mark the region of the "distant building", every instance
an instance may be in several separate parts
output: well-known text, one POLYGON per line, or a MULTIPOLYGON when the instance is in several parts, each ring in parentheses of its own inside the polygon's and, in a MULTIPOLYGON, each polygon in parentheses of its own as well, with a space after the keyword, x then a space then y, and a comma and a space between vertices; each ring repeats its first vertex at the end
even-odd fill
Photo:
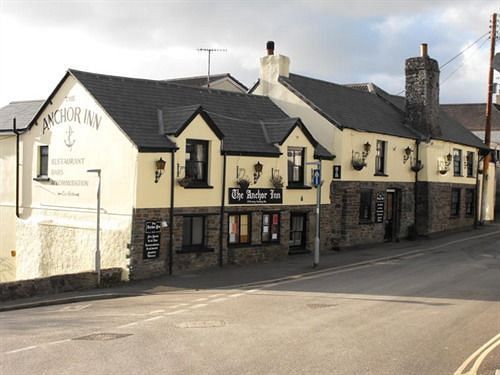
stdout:
MULTIPOLYGON (((215 74, 210 76, 210 88, 213 89, 228 91, 242 93, 246 93, 248 90, 248 88, 229 73, 225 73, 223 74, 215 74)), ((204 88, 208 88, 207 76, 196 76, 194 77, 188 77, 171 79, 167 79, 166 82, 175 83, 182 85, 196 87, 204 88)))

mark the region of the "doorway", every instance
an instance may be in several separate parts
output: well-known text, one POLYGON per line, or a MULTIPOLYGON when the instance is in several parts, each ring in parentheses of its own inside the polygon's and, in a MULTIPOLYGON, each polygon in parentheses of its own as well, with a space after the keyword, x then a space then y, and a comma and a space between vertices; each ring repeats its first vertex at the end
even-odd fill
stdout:
POLYGON ((305 251, 306 239, 306 213, 291 213, 290 222, 290 230, 289 249, 290 253, 296 253, 305 251))
POLYGON ((399 242, 400 215, 400 199, 401 193, 396 189, 386 189, 386 204, 385 227, 384 240, 390 242, 399 242))

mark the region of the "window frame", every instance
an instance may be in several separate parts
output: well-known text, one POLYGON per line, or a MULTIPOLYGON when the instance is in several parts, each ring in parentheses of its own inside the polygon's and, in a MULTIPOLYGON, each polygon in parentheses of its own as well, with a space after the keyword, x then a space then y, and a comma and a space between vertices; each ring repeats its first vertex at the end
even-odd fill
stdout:
POLYGON ((463 176, 462 165, 462 151, 463 150, 454 148, 453 151, 453 174, 455 177, 459 177, 463 176))
POLYGON ((187 251, 185 250, 202 249, 206 249, 207 245, 206 242, 207 236, 206 215, 183 215, 183 221, 182 246, 182 250, 187 251), (193 244, 193 219, 202 217, 202 239, 201 244, 193 244), (185 224, 187 220, 190 222, 190 227, 191 237, 189 245, 184 242, 185 236, 185 224))
POLYGON ((243 246, 250 245, 252 240, 252 213, 228 213, 228 236, 227 238, 228 246, 243 246), (230 227, 231 223, 231 219, 232 215, 238 217, 238 225, 237 242, 231 242, 231 229, 230 227), (244 242, 241 241, 241 216, 248 216, 247 225, 248 237, 248 241, 244 242))
POLYGON ((261 242, 264 243, 278 243, 280 242, 281 222, 281 216, 279 211, 275 211, 273 212, 264 212, 262 213, 261 234, 261 242), (264 240, 264 217, 265 215, 269 216, 270 220, 268 225, 269 229, 270 239, 268 240, 264 240), (277 225, 277 238, 275 239, 272 238, 273 230, 273 225, 277 225), (274 215, 278 215, 278 223, 276 224, 272 224, 272 220, 274 215))
POLYGON ((190 139, 186 139, 185 154, 185 177, 190 180, 189 186, 203 186, 208 185, 209 163, 209 140, 190 139), (203 156, 205 160, 192 160, 192 152, 189 152, 190 156, 189 160, 187 159, 188 149, 189 146, 194 146, 198 145, 203 145, 203 156), (189 165, 196 165, 196 163, 201 163, 202 167, 202 174, 204 177, 200 179, 194 178, 188 173, 192 169, 189 165))
POLYGON ((466 163, 467 161, 466 176, 469 177, 474 177, 474 152, 470 151, 467 151, 466 154, 466 163))
POLYGON ((48 178, 49 153, 49 146, 47 145, 40 145, 38 148, 38 165, 37 178, 42 178, 40 179, 48 178), (46 154, 44 154, 43 150, 46 150, 46 154))
POLYGON ((295 187, 301 187, 305 186, 305 161, 306 147, 288 147, 287 152, 287 174, 288 174, 287 178, 288 186, 295 187), (299 167, 299 177, 298 181, 293 181, 293 169, 296 165, 295 163, 290 161, 295 159, 295 153, 301 151, 301 164, 297 167, 299 167), (289 154, 292 153, 292 155, 289 154))
POLYGON ((387 141, 381 140, 377 140, 376 143, 375 169, 375 175, 382 176, 387 176, 387 169, 386 165, 387 153, 387 141))
POLYGON ((452 188, 451 191, 451 198, 450 213, 450 217, 459 217, 460 215, 460 209, 461 193, 461 189, 459 188, 452 188), (455 198, 455 193, 456 195, 456 201, 455 198))
POLYGON ((372 215, 373 193, 373 189, 366 188, 362 188, 361 190, 360 188, 359 209, 359 223, 372 223, 372 215), (368 193, 369 195, 368 204, 366 204, 366 196, 363 200, 364 194, 368 193), (365 209, 364 211, 364 207, 368 207, 368 214, 364 215, 365 209))

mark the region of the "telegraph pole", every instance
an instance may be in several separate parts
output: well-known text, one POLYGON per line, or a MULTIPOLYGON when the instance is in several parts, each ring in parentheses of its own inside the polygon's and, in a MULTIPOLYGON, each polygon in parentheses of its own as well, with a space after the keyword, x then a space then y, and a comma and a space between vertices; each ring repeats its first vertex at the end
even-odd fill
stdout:
POLYGON ((207 84, 207 88, 210 88, 210 69, 211 53, 214 52, 225 52, 228 50, 226 49, 206 48, 198 48, 197 50, 201 52, 207 52, 208 54, 208 65, 207 84))
MULTIPOLYGON (((488 82, 488 90, 486 106, 485 127, 485 135, 484 142, 487 147, 490 148, 491 140, 491 116, 493 88, 493 63, 495 52, 496 33, 497 23, 497 14, 493 13, 491 20, 491 24, 490 37, 491 41, 490 48, 490 60, 488 82)), ((481 211, 481 218, 480 223, 485 223, 488 205, 488 181, 490 158, 490 152, 483 158, 483 173, 482 188, 481 211)))

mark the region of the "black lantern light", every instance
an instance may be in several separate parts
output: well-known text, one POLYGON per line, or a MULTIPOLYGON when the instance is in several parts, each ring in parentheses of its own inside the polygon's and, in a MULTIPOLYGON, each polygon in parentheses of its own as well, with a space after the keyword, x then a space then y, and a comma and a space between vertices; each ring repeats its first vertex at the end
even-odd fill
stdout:
POLYGON ((166 163, 160 156, 160 159, 155 161, 156 166, 155 177, 155 183, 159 183, 158 182, 164 171, 165 169, 166 163))
POLYGON ((258 161, 254 166, 254 184, 257 182, 260 177, 262 173, 263 167, 263 165, 258 161))

